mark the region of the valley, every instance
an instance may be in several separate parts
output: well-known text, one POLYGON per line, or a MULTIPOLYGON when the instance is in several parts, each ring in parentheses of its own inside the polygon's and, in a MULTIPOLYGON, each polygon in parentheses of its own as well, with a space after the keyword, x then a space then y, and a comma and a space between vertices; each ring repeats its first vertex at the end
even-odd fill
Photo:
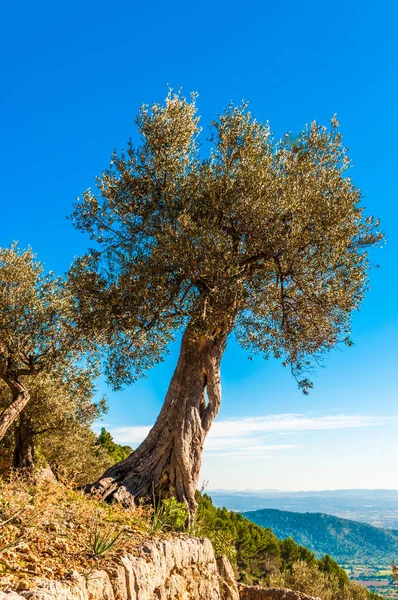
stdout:
POLYGON ((391 561, 398 558, 398 536, 396 531, 398 520, 398 490, 345 490, 318 492, 280 492, 275 490, 235 492, 217 490, 210 492, 215 504, 242 513, 253 522, 265 528, 271 528, 279 539, 291 537, 298 543, 307 547, 318 556, 328 554, 343 567, 351 579, 386 598, 398 598, 397 589, 392 580, 391 561))

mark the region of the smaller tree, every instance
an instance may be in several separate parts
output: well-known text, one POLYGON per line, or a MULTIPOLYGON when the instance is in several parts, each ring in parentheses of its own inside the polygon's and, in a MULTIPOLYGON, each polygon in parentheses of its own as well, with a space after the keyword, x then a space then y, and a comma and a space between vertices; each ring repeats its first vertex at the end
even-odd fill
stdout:
POLYGON ((46 458, 49 465, 57 477, 66 477, 68 481, 72 481, 81 487, 85 487, 94 478, 105 469, 110 467, 113 463, 112 458, 107 454, 106 450, 97 445, 97 437, 90 427, 80 425, 70 430, 70 432, 66 437, 63 433, 56 430, 40 438, 40 443, 39 450, 46 458))
POLYGON ((278 586, 288 587, 298 592, 321 598, 324 600, 369 600, 369 593, 365 588, 352 581, 348 580, 341 584, 339 574, 332 571, 323 571, 319 564, 309 564, 304 560, 298 560, 292 564, 291 569, 287 570, 283 576, 271 577, 271 587, 278 586))
MULTIPOLYGON (((74 364, 61 379, 53 374, 41 373, 34 377, 27 378, 26 385, 29 389, 31 399, 1 443, 3 456, 7 467, 33 469, 40 465, 49 465, 54 472, 63 472, 83 484, 114 462, 106 450, 98 445, 97 438, 91 428, 92 424, 103 415, 107 407, 104 398, 94 402, 96 370, 74 364)), ((0 388, 0 407, 7 402, 7 387, 3 384, 0 388)))
POLYGON ((395 585, 398 585, 398 568, 394 560, 391 564, 392 576, 393 580, 395 585))
POLYGON ((73 326, 73 301, 62 279, 55 277, 51 272, 45 275, 42 265, 36 261, 31 249, 22 252, 15 242, 10 248, 0 248, 0 379, 8 389, 8 399, 0 415, 0 440, 2 440, 9 428, 15 421, 29 402, 31 397, 28 382, 31 384, 35 376, 40 373, 56 372, 59 376, 70 362, 79 358, 82 347, 82 342, 73 326))
POLYGON ((97 439, 97 444, 104 449, 113 461, 115 463, 125 459, 131 454, 132 450, 131 446, 125 445, 120 445, 114 442, 112 435, 103 427, 97 439))
POLYGON ((349 583, 349 578, 346 572, 340 567, 338 563, 334 560, 326 553, 318 562, 318 567, 321 572, 335 575, 338 578, 340 586, 343 587, 344 585, 349 583))

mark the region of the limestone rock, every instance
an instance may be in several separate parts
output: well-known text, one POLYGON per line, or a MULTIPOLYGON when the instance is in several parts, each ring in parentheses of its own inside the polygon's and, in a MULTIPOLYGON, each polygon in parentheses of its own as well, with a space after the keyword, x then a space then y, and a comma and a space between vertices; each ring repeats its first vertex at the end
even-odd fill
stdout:
POLYGON ((242 584, 238 584, 240 600, 319 600, 321 599, 312 597, 300 592, 281 588, 264 588, 257 586, 250 586, 242 584))
POLYGON ((67 579, 61 582, 54 580, 42 580, 36 589, 20 591, 21 596, 26 600, 88 600, 88 592, 85 578, 74 570, 67 579))
POLYGON ((88 595, 89 600, 96 600, 97 598, 101 598, 104 600, 115 600, 114 592, 109 575, 104 571, 95 570, 89 575, 86 580, 86 584, 88 595))
POLYGON ((8 591, 4 592, 0 591, 0 600, 23 600, 23 597, 18 594, 17 592, 13 591, 8 591))
POLYGON ((135 554, 129 554, 116 558, 104 569, 94 571, 85 577, 74 571, 62 581, 48 580, 41 580, 34 589, 0 592, 0 600, 318 600, 297 592, 281 589, 267 589, 239 584, 235 582, 233 569, 225 556, 216 561, 212 545, 208 539, 195 538, 183 536, 148 542, 142 545, 135 554))
POLYGON ((221 556, 221 557, 217 559, 217 565, 220 581, 221 592, 223 600, 240 600, 238 588, 235 579, 235 575, 231 565, 229 561, 225 556, 221 556))

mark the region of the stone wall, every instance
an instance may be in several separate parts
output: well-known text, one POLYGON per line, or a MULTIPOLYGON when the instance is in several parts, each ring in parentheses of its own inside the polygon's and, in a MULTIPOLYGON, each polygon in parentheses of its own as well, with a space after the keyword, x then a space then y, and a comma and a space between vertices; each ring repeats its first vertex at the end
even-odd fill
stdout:
POLYGON ((216 562, 211 542, 206 539, 179 537, 143 544, 135 555, 126 555, 114 560, 106 569, 94 571, 84 577, 76 572, 72 573, 69 578, 62 581, 42 580, 32 589, 0 591, 0 600, 264 600, 315 600, 305 595, 287 590, 274 590, 236 584, 231 566, 225 556, 216 562))

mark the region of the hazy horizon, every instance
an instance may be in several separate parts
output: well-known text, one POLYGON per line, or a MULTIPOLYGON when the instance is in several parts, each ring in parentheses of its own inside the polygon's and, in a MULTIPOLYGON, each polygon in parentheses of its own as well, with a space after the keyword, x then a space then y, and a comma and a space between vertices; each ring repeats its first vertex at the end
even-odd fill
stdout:
POLYGON ((257 492, 280 493, 305 493, 312 492, 316 493, 329 492, 344 492, 348 491, 357 492, 365 491, 370 492, 398 492, 398 488, 344 488, 314 489, 299 489, 295 490, 267 488, 237 488, 233 489, 223 488, 217 488, 207 489, 203 490, 208 493, 213 492, 231 492, 229 493, 237 492, 257 492))

